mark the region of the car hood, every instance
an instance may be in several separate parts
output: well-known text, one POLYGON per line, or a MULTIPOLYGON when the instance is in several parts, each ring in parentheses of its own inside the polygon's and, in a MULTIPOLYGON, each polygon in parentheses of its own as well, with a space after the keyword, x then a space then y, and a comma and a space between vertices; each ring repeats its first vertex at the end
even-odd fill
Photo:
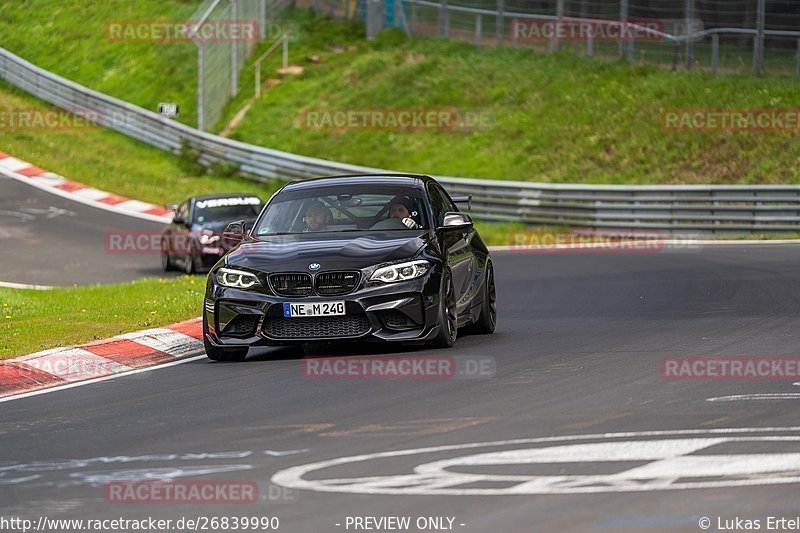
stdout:
POLYGON ((375 231, 377 232, 341 233, 311 233, 266 237, 261 237, 259 241, 245 241, 227 256, 227 265, 268 272, 291 271, 308 271, 310 263, 318 263, 321 271, 347 269, 361 269, 381 263, 414 257, 421 248, 430 242, 429 233, 420 231, 375 231))

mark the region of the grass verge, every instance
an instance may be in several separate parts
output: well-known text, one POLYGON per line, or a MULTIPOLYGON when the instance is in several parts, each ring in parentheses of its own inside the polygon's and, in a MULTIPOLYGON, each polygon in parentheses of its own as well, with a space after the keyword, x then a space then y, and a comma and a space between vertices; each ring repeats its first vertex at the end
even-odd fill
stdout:
POLYGON ((201 315, 205 278, 184 276, 176 279, 147 279, 119 285, 76 287, 42 291, 21 290, 0 288, 0 360, 53 348, 104 339, 118 334, 167 325, 201 315))

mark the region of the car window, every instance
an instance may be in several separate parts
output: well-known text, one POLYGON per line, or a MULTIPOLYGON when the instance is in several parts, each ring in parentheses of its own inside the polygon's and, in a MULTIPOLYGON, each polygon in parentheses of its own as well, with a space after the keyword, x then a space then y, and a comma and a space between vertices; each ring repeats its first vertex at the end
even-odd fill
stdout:
POLYGON ((216 198, 196 201, 193 217, 193 222, 198 224, 211 223, 226 223, 241 219, 247 219, 252 220, 258 215, 262 207, 262 203, 260 199, 256 197, 232 197, 228 198, 216 198))
POLYGON ((443 189, 437 183, 429 183, 429 196, 434 213, 437 226, 442 226, 444 219, 444 215, 448 212, 458 211, 457 208, 443 189))
POLYGON ((343 186, 321 186, 317 188, 284 191, 274 197, 259 220, 255 232, 257 236, 300 233, 383 230, 389 231, 394 230, 404 231, 426 228, 427 224, 423 195, 420 189, 403 185, 381 185, 359 184, 343 186), (402 221, 409 217, 414 223, 406 224, 402 221))

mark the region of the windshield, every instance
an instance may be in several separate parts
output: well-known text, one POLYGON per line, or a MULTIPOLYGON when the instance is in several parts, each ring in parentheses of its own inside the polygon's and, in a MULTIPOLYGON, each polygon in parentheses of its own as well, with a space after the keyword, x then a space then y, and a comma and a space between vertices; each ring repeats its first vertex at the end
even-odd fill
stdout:
POLYGON ((259 237, 282 234, 380 230, 385 231, 410 231, 428 227, 421 190, 404 186, 358 185, 319 187, 283 192, 273 198, 257 225, 255 235, 259 237))
POLYGON ((195 204, 194 218, 193 222, 198 224, 211 223, 226 223, 243 219, 253 219, 257 217, 262 207, 262 201, 257 197, 232 197, 228 198, 218 198, 203 200, 198 200, 195 204))

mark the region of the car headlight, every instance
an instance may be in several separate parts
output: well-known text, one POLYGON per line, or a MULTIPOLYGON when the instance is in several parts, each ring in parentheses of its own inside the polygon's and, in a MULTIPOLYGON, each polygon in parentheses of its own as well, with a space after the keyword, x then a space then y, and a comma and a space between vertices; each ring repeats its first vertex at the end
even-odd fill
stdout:
POLYGON ((430 262, 423 260, 407 262, 387 266, 376 269, 369 281, 379 281, 389 283, 408 280, 422 276, 430 269, 430 262))
POLYGON ((217 281, 221 286, 236 288, 247 289, 259 284, 258 278, 254 274, 247 272, 223 267, 218 270, 215 275, 217 281))

